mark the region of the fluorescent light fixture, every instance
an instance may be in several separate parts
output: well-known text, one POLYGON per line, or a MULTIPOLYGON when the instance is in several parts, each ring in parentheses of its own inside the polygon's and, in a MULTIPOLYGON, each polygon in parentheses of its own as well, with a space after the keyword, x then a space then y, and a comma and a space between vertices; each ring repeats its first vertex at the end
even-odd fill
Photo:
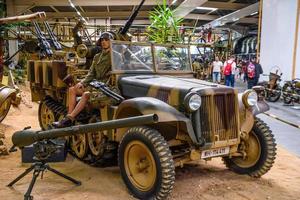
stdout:
POLYGON ((203 10, 207 10, 214 11, 218 9, 219 8, 205 7, 196 7, 196 9, 203 10))
POLYGON ((257 11, 255 13, 254 11, 251 15, 250 13, 251 16, 258 14, 258 11, 257 11))
POLYGON ((239 20, 241 18, 234 18, 232 21, 234 22, 239 20))
POLYGON ((73 1, 69 0, 69 2, 71 6, 71 7, 75 8, 75 5, 71 2, 73 1))
POLYGON ((173 0, 171 4, 172 5, 176 3, 177 1, 178 0, 173 0))

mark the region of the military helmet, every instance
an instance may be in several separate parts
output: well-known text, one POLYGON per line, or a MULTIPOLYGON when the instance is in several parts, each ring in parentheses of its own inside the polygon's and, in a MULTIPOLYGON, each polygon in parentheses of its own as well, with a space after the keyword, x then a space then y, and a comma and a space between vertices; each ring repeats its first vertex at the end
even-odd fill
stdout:
POLYGON ((103 32, 100 36, 99 40, 101 41, 103 39, 107 39, 111 40, 115 39, 114 35, 112 33, 108 32, 103 32))

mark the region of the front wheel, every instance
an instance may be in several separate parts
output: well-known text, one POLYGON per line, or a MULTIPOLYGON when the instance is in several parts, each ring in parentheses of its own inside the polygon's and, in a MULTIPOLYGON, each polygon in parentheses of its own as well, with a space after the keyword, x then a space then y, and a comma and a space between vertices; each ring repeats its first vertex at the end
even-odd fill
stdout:
POLYGON ((231 170, 239 174, 247 174, 253 177, 257 178, 263 175, 268 172, 271 168, 273 164, 276 157, 276 145, 274 137, 269 128, 262 120, 256 119, 252 130, 249 134, 248 140, 242 141, 239 147, 240 150, 246 153, 246 157, 232 157, 234 158, 224 157, 223 159, 226 166, 231 170))
POLYGON ((274 102, 278 101, 281 95, 281 91, 279 87, 274 88, 272 91, 267 91, 267 96, 266 100, 270 102, 274 102))
POLYGON ((118 158, 120 170, 123 179, 130 192, 137 198, 142 199, 165 199, 172 190, 175 179, 175 167, 171 152, 166 141, 157 130, 146 127, 133 127, 127 131, 122 140, 119 147, 118 158))

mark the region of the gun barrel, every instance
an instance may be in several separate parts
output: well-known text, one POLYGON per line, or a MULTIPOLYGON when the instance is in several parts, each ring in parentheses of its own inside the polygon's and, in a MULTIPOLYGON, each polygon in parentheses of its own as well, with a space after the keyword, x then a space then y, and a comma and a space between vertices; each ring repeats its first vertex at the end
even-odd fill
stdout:
POLYGON ((144 4, 145 0, 142 0, 138 7, 137 7, 128 20, 124 26, 120 31, 120 33, 121 35, 125 35, 133 22, 137 15, 139 11, 143 4, 144 4))
POLYGON ((73 126, 65 128, 53 129, 42 131, 35 131, 27 129, 20 131, 15 132, 12 137, 12 141, 14 146, 21 148, 32 144, 35 142, 47 139, 52 139, 60 137, 70 136, 92 132, 97 132, 105 130, 109 130, 119 128, 129 127, 143 125, 156 123, 158 120, 158 116, 155 114, 148 114, 150 115, 145 115, 126 118, 112 120, 87 124, 73 126))

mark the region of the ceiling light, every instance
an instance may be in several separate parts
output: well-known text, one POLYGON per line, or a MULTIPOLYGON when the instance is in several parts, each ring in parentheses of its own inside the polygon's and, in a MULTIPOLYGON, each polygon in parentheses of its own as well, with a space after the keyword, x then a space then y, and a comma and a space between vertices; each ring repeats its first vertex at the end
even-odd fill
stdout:
POLYGON ((196 7, 196 9, 203 10, 207 10, 214 11, 218 9, 219 8, 205 7, 196 7))
POLYGON ((254 11, 251 15, 250 13, 251 16, 258 14, 258 11, 257 11, 255 13, 254 11))
POLYGON ((241 18, 235 18, 231 20, 234 22, 237 21, 241 18))
POLYGON ((71 6, 71 7, 75 8, 75 5, 71 2, 73 1, 69 0, 69 2, 71 6))

